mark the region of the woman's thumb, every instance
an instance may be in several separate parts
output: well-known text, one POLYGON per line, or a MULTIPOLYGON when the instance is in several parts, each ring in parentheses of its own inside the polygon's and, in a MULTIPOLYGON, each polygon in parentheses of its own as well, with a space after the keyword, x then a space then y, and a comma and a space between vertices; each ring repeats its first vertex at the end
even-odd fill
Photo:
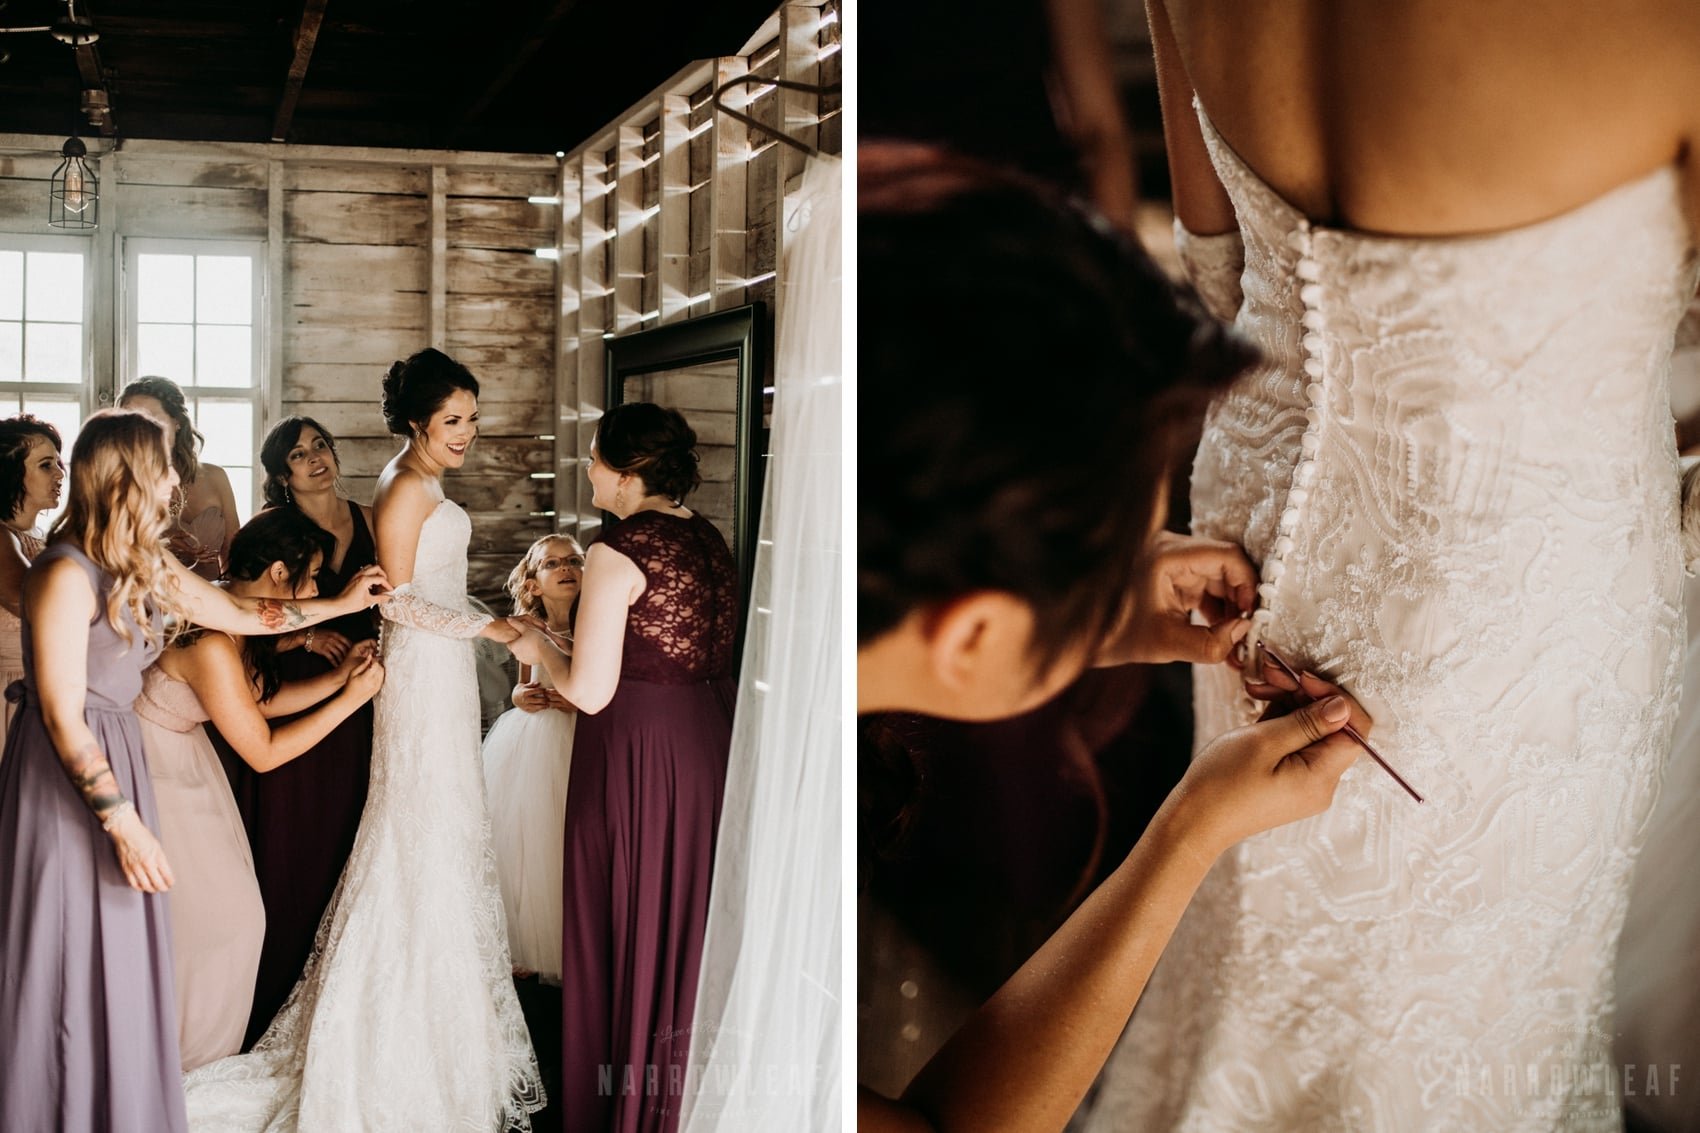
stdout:
POLYGON ((1345 697, 1336 695, 1304 706, 1289 715, 1270 722, 1278 726, 1276 739, 1282 755, 1298 751, 1319 742, 1344 727, 1350 719, 1351 707, 1345 697))

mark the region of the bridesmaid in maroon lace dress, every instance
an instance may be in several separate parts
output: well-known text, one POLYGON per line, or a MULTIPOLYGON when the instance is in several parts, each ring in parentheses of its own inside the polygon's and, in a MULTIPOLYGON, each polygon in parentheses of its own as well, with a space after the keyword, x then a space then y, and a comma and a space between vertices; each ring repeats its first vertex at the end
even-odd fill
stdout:
MULTIPOLYGON (((244 1049, 256 1041, 289 994, 301 972, 354 840, 368 791, 374 710, 369 702, 360 707, 303 756, 262 775, 253 771, 209 724, 208 730, 222 759, 247 830, 266 915, 265 935, 244 1049)), ((292 415, 274 426, 261 445, 260 460, 265 472, 264 493, 268 506, 294 508, 332 535, 336 546, 317 574, 320 592, 337 593, 358 570, 377 562, 369 509, 340 495, 338 458, 333 436, 314 419, 292 415)), ((377 637, 376 617, 369 610, 279 639, 278 674, 284 682, 308 680, 334 670, 354 643, 377 637)), ((296 717, 274 720, 274 727, 296 717)))
POLYGON ((682 503, 698 482, 695 434, 677 412, 644 402, 619 406, 602 417, 592 451, 593 503, 620 518, 588 554, 570 662, 534 628, 510 647, 522 662, 545 665, 561 694, 580 709, 568 786, 563 894, 563 1110, 564 1128, 628 1133, 670 1133, 678 1124, 706 919, 713 854, 729 753, 734 687, 731 656, 738 619, 735 564, 721 534, 682 503))

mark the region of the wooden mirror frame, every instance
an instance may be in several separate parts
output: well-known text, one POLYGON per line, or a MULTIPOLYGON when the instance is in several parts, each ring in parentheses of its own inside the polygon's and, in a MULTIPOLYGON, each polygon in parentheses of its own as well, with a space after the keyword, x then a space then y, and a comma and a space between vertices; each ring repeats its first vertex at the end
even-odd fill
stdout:
MULTIPOLYGON (((647 330, 618 335, 606 341, 605 411, 624 403, 624 383, 629 377, 737 358, 736 427, 734 446, 732 549, 738 571, 740 608, 747 612, 758 533, 768 431, 763 425, 765 356, 762 347, 765 319, 762 305, 758 302, 647 330)), ((618 520, 604 512, 605 528, 618 520)))

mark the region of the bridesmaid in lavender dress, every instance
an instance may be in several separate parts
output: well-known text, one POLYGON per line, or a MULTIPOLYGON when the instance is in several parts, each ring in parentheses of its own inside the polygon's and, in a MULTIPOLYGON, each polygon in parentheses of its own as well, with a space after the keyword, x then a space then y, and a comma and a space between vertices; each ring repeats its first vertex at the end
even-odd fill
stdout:
MULTIPOLYGON (((39 513, 57 507, 66 470, 60 455, 62 441, 57 428, 28 414, 0 421, 0 514, 4 514, 5 533, 0 533, 0 688, 23 678, 21 626, 23 579, 29 565, 44 547, 36 525, 39 513)), ((4 706, 4 724, 8 729, 16 709, 9 701, 4 706)))
POLYGON ((699 482, 694 433, 679 413, 645 402, 611 409, 600 421, 589 471, 594 503, 621 519, 588 553, 571 661, 533 628, 510 647, 522 663, 545 666, 562 697, 580 708, 568 786, 563 894, 563 1112, 565 1129, 671 1133, 678 1125, 705 927, 714 848, 728 761, 735 690, 731 661, 738 619, 736 566, 721 534, 682 503, 699 482))
POLYGON ((212 628, 247 634, 277 633, 368 605, 381 571, 366 572, 336 601, 284 602, 235 598, 191 573, 166 554, 162 540, 175 479, 161 428, 140 413, 103 410, 86 421, 73 452, 70 501, 26 580, 23 609, 25 678, 7 689, 8 700, 22 704, 0 765, 0 999, 0 1130, 179 1132, 187 1126, 181 1088, 169 925, 163 893, 174 883, 171 868, 153 832, 159 825, 133 705, 143 670, 157 654, 167 612, 212 628))

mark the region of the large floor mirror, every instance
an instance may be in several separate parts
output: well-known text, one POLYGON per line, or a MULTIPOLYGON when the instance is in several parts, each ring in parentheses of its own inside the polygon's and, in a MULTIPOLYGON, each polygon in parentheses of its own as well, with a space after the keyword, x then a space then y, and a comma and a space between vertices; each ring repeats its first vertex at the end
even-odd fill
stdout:
POLYGON ((740 600, 747 606, 754 562, 772 399, 764 390, 763 311, 760 304, 752 304, 653 329, 616 336, 606 342, 606 407, 645 400, 678 410, 697 432, 702 484, 686 503, 716 525, 726 538, 739 568, 740 600))

